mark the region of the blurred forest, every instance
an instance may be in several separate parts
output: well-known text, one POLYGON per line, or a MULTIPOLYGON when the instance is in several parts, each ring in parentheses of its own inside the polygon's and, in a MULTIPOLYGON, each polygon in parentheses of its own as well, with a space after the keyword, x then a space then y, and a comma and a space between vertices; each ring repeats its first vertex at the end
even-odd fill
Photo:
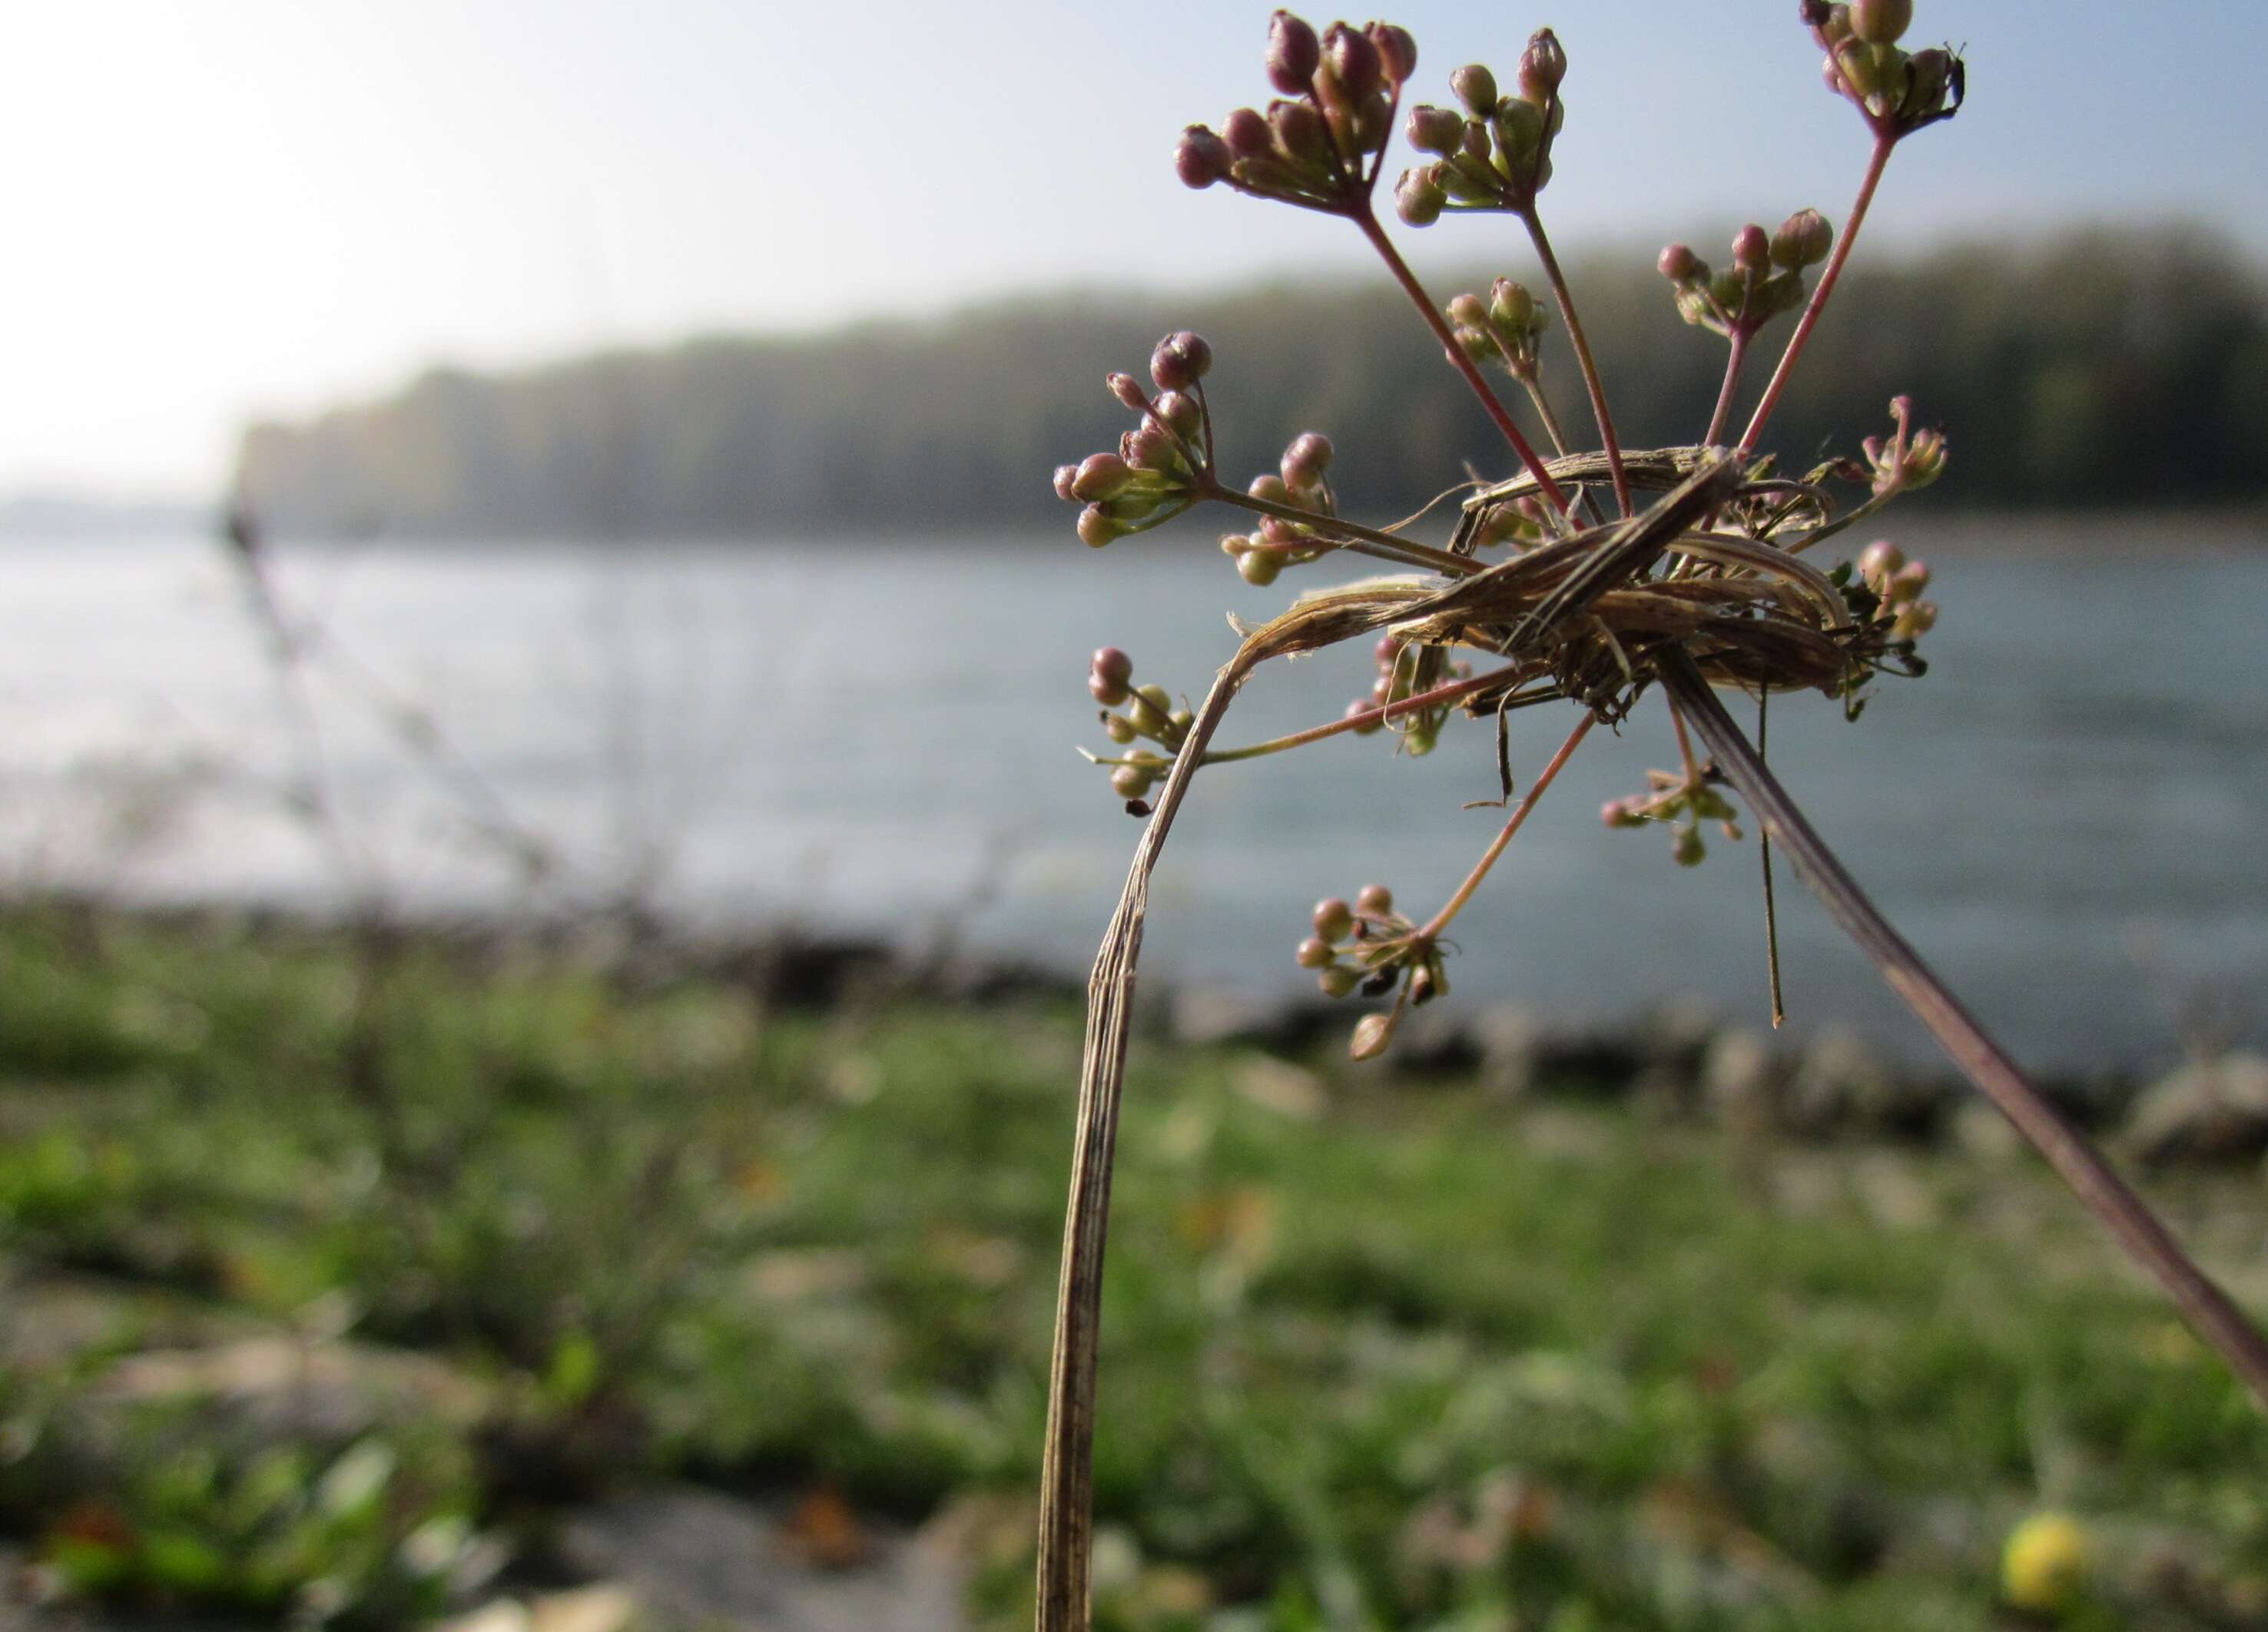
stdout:
MULTIPOLYGON (((1054 465, 1115 443, 1124 414, 1101 388, 1108 370, 1139 367, 1158 334, 1185 325, 1206 333, 1221 361, 1211 382, 1227 473, 1265 469, 1297 431, 1322 428, 1337 441, 1341 491, 1350 507, 1381 517, 1413 508, 1457 477, 1466 460, 1502 463, 1489 427, 1389 285, 1373 283, 1248 287, 1226 294, 1086 294, 1008 300, 921 322, 878 322, 814 336, 701 337, 668 350, 620 351, 504 375, 433 369, 391 399, 247 432, 239 476, 245 492, 274 525, 298 535, 390 532, 476 537, 739 535, 783 530, 977 526, 1060 519, 1046 478, 1054 465)), ((2227 504, 2260 498, 2268 456, 2268 287, 2250 261, 2209 235, 2173 229, 2079 233, 2018 248, 1973 244, 1853 270, 1780 415, 1776 446, 1801 461, 1884 429, 1892 392, 1911 392, 1925 421, 1948 428, 1959 462, 1950 496, 1964 506, 2059 507, 2227 504)), ((1721 343, 1680 322, 1648 257, 1632 253, 1576 267, 1572 277, 1629 445, 1655 445, 1697 437, 1721 373, 1721 343)), ((1572 433, 1590 434, 1563 331, 1548 333, 1546 377, 1572 433)), ((1780 323, 1759 347, 1742 400, 1752 402, 1788 329, 1780 323)), ((1436 298, 1488 284, 1493 269, 1432 281, 1436 298)))

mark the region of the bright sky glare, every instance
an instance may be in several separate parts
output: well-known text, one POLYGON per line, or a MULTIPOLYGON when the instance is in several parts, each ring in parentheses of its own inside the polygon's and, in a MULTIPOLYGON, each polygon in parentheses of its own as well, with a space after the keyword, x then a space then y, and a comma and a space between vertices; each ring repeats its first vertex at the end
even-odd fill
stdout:
MULTIPOLYGON (((205 496, 223 483, 243 420, 387 389, 429 362, 508 363, 701 329, 800 327, 1074 282, 1188 285, 1276 271, 1351 270, 1363 252, 1344 225, 1178 186, 1167 158, 1180 126, 1266 95, 1258 62, 1268 4, 1153 0, 1143 7, 1004 0, 963 8, 910 0, 834 4, 748 0, 80 0, 17 11, 0 70, 0 137, 12 228, 0 319, 0 493, 32 485, 205 496)), ((1894 166, 1868 234, 1885 251, 1943 234, 2084 219, 2200 219, 2268 250, 2268 104, 2257 92, 2268 9, 2207 0, 2139 7, 2120 0, 1918 0, 1916 36, 1967 42, 1974 103, 1952 127, 1920 136, 1894 166)), ((1561 242, 1653 243, 1690 231, 1705 255, 1740 222, 1815 203, 1839 224, 1865 151, 1859 122, 1825 93, 1792 0, 1622 0, 1511 9, 1495 0, 1413 0, 1391 13, 1420 40, 1419 97, 1445 101, 1447 70, 1477 58, 1509 75, 1528 27, 1553 22, 1571 52, 1570 113, 1545 212, 1561 242)), ((1423 237, 1415 257, 1468 265, 1500 245, 1510 271, 1526 263, 1502 222, 1448 222, 1423 237)))

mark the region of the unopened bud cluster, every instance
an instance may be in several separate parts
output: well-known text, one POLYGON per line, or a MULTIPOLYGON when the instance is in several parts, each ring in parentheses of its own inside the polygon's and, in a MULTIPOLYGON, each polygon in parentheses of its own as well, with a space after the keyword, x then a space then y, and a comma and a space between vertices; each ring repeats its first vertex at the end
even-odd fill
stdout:
POLYGON ((1498 363, 1517 379, 1534 382, 1539 373, 1539 341, 1548 319, 1543 307, 1526 287, 1506 277, 1495 280, 1486 302, 1472 293, 1459 294, 1448 303, 1447 311, 1456 343, 1473 361, 1498 363))
POLYGON ((1263 113, 1249 107, 1234 109, 1218 133, 1204 124, 1187 127, 1175 151, 1176 172, 1186 185, 1198 189, 1226 181, 1240 190, 1310 208, 1342 212, 1369 196, 1375 176, 1375 163, 1388 144, 1402 85, 1414 71, 1418 49, 1407 30, 1375 21, 1359 30, 1342 21, 1319 34, 1306 20, 1281 9, 1271 18, 1264 63, 1269 80, 1280 95, 1263 113))
MULTIPOLYGON (((1420 937, 1416 924, 1395 911, 1392 893, 1385 885, 1373 883, 1364 886, 1352 903, 1335 897, 1317 903, 1312 919, 1313 935, 1299 944, 1295 956, 1300 966, 1316 971, 1319 988, 1333 999, 1356 994, 1378 998, 1404 985, 1404 1001, 1419 1006, 1448 992, 1439 945, 1420 937)), ((1393 1014, 1368 1015, 1356 1029, 1352 1051, 1356 1059, 1368 1059, 1385 1049, 1402 1007, 1398 1003, 1393 1014)))
POLYGON ((1425 105, 1411 109, 1404 131, 1413 148, 1439 156, 1433 162, 1405 171, 1396 186, 1396 207, 1402 220, 1414 226, 1430 225, 1447 210, 1496 210, 1527 213, 1551 177, 1551 146, 1564 122, 1564 106, 1557 91, 1567 70, 1566 52, 1548 27, 1533 35, 1521 60, 1516 95, 1500 95, 1494 74, 1480 63, 1458 69, 1449 81, 1462 110, 1425 105))
POLYGON ((1916 491, 1932 484, 1943 474, 1948 457, 1948 442, 1941 430, 1912 428, 1913 404, 1910 396, 1899 395, 1889 403, 1896 428, 1891 438, 1869 437, 1862 444, 1875 494, 1883 498, 1897 492, 1916 491))
MULTIPOLYGON (((1376 675, 1369 697, 1351 702, 1344 713, 1357 735, 1372 735, 1389 724, 1380 712, 1439 688, 1449 679, 1467 677, 1470 666, 1451 664, 1446 648, 1406 643, 1390 632, 1381 637, 1373 649, 1376 675)), ((1428 754, 1437 744, 1452 705, 1444 702, 1396 714, 1392 721, 1406 751, 1414 756, 1428 754)))
POLYGON ((1671 823, 1673 857, 1680 866, 1697 866, 1705 857, 1706 850, 1699 831, 1703 821, 1717 821, 1727 840, 1738 841, 1742 837, 1735 810, 1720 791, 1708 780, 1661 771, 1648 771, 1649 791, 1607 801, 1602 809, 1602 819, 1609 828, 1636 828, 1655 821, 1671 823))
MULTIPOLYGON (((1336 517, 1336 498, 1327 474, 1336 453, 1331 441, 1320 432, 1308 432, 1295 437, 1284 451, 1277 473, 1259 475, 1248 486, 1247 494, 1255 499, 1336 517)), ((1332 541, 1320 536, 1310 525, 1285 517, 1267 515, 1254 534, 1228 534, 1220 543, 1248 583, 1263 587, 1274 582, 1285 565, 1306 563, 1336 547, 1332 541)))
POLYGON ((1832 227, 1818 211, 1806 208, 1790 216, 1774 233, 1752 222, 1734 235, 1732 265, 1715 272, 1684 243, 1674 243, 1662 249, 1657 268, 1672 284, 1677 308, 1686 321, 1727 336, 1754 335, 1773 319, 1802 305, 1806 297, 1803 272, 1826 259, 1833 243, 1832 227))
POLYGON ((1911 642, 1934 626, 1939 613, 1936 604, 1919 598, 1932 580, 1931 569, 1918 559, 1908 559, 1899 547, 1886 540, 1874 542, 1860 556, 1857 564, 1859 576, 1879 600, 1880 615, 1892 617, 1891 639, 1911 642))
POLYGON ((1164 337, 1153 351, 1150 369, 1160 393, 1154 399, 1133 375, 1117 372, 1108 376, 1105 386, 1115 398, 1143 417, 1122 437, 1117 453, 1095 453, 1079 463, 1057 467, 1053 484, 1058 498, 1083 506, 1078 524, 1079 537, 1091 547, 1102 547, 1120 537, 1156 527, 1190 506, 1211 479, 1211 426, 1201 382, 1211 366, 1211 348, 1202 337, 1186 329, 1164 337))
POLYGON ((1102 647, 1093 654, 1088 682, 1089 692, 1102 707, 1101 718, 1106 734, 1115 742, 1130 745, 1146 738, 1168 750, 1167 757, 1139 750, 1119 759, 1096 762, 1109 766, 1112 790, 1143 816, 1148 807, 1140 804, 1153 785, 1171 766, 1170 754, 1178 751, 1186 741, 1194 718, 1187 709, 1176 707, 1170 694, 1161 686, 1148 684, 1138 687, 1132 684, 1133 667, 1129 654, 1116 647, 1102 647))
POLYGON ((1899 46, 1912 21, 1912 0, 1855 0, 1847 4, 1804 0, 1803 16, 1826 55, 1822 72, 1828 89, 1856 104, 1876 133, 1894 140, 1957 113, 1964 92, 1965 70, 1960 55, 1944 48, 1929 48, 1909 54, 1899 46))

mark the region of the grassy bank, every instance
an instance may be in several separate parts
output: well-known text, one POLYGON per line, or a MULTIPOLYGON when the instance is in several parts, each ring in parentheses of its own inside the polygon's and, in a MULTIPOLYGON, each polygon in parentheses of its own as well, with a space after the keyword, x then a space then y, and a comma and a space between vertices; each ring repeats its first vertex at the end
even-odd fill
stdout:
MULTIPOLYGON (((1005 1628, 1020 1615, 1079 1026, 1068 1005, 781 1008, 722 978, 628 980, 556 954, 55 911, 0 921, 0 1248, 11 1283, 0 1422, 0 1523, 58 1591, 384 1626, 547 1568, 557 1517, 600 1490, 663 1475, 799 1501, 847 1557, 862 1525, 930 1522, 970 1558, 972 1614, 1005 1628), (304 1356, 355 1356, 352 1409, 260 1410, 194 1360, 283 1333, 304 1356)), ((2268 1626, 2268 1427, 2031 1164, 1989 1148, 1791 1144, 1550 1089, 1506 1104, 1457 1079, 1407 1080, 1314 1060, 1144 1045, 1136 1051, 1114 1226, 1098 1474, 1104 1619, 1113 1627, 1853 1628, 2268 1626), (2071 1512, 2086 1535, 2084 1580, 2022 1617, 2004 1601, 2004 1544, 2028 1514, 2071 1512)), ((2268 1195, 2256 1174, 2188 1174, 2158 1197, 2254 1307, 2268 1304, 2268 1195)))

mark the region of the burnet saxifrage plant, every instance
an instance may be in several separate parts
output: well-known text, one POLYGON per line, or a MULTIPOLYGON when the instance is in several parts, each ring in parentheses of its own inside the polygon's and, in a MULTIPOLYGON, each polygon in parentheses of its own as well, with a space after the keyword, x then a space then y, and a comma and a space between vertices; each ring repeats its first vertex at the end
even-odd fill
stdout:
POLYGON ((1912 0, 1800 1, 1829 92, 1852 105, 1872 142, 1862 179, 1840 233, 1814 209, 1738 231, 1721 270, 1678 243, 1659 257, 1676 314, 1726 341, 1724 381, 1700 438, 1689 447, 1626 450, 1541 210, 1563 124, 1568 55, 1550 28, 1530 37, 1508 89, 1479 63, 1451 73, 1447 104, 1415 103, 1416 41, 1388 23, 1314 28, 1284 10, 1270 19, 1263 64, 1277 100, 1183 131, 1173 159, 1181 181, 1341 218, 1368 240, 1501 434, 1517 472, 1470 488, 1447 548, 1348 519, 1331 479, 1333 445, 1318 431, 1296 437, 1275 469, 1242 481, 1219 469, 1207 383, 1218 364, 1204 339, 1184 330, 1158 343, 1145 381, 1121 372, 1106 382, 1130 417, 1118 447, 1056 472, 1082 542, 1099 549, 1208 505, 1241 514, 1220 547, 1256 586, 1335 553, 1367 556, 1395 572, 1307 593, 1244 639, 1194 710, 1115 646, 1095 653, 1087 681, 1110 747, 1090 755, 1145 828, 1093 978, 1052 1373, 1039 1543, 1038 1625, 1048 1632, 1086 1628, 1097 1332, 1111 1162, 1147 883, 1176 812, 1199 769, 1269 756, 1342 734, 1391 735, 1403 751, 1429 752, 1458 713, 1490 728, 1508 817, 1459 888, 1431 912, 1413 912, 1381 883, 1320 902, 1293 955, 1331 997, 1371 1001, 1351 1038, 1359 1060, 1383 1052, 1406 1010, 1447 995, 1446 931, 1593 727, 1627 720, 1649 690, 1662 693, 1678 766, 1602 812, 1609 828, 1667 827, 1677 862, 1703 860, 1705 824, 1739 837, 1738 796, 1761 831, 1767 889, 1776 846, 1952 1055, 2268 1404, 2268 1345, 2088 1143, 2059 1117, 1874 908, 1781 787, 1717 693, 1766 701, 1773 693, 1820 691, 1857 720, 1876 676, 1923 673, 1918 645, 1936 620, 1926 566, 1883 540, 1838 563, 1830 545, 1947 468, 1947 439, 1894 400, 1886 433, 1808 469, 1784 468, 1762 439, 1836 287, 1891 156, 1904 139, 1956 115, 1966 92, 1963 62, 1948 48, 1907 48, 1912 0), (1395 213, 1413 229, 1456 215, 1510 215, 1523 228, 1546 295, 1510 279, 1437 303, 1389 238, 1375 201, 1397 129, 1417 156, 1393 188, 1395 213), (1272 742, 1217 749, 1213 740, 1237 690, 1261 662, 1352 639, 1373 643, 1376 683, 1337 718, 1272 742), (1565 328, 1588 400, 1595 447, 1576 447, 1541 391, 1538 338, 1554 314, 1565 328), (1513 711, 1572 705, 1575 723, 1515 804, 1505 742, 1513 711), (1779 357, 1737 438, 1731 432, 1751 344, 1793 316, 1779 357), (1537 432, 1526 432, 1490 375, 1518 382, 1537 432))

